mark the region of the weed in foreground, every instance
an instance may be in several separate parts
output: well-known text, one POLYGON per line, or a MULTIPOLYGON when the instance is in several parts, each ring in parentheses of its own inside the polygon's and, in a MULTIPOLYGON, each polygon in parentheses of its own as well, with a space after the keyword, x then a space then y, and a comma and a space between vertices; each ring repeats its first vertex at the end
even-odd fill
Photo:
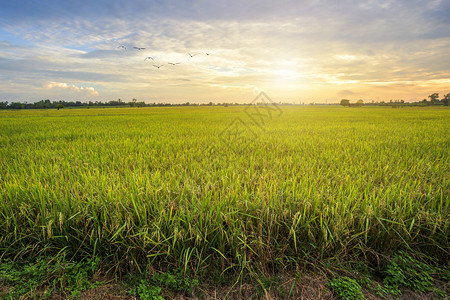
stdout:
POLYGON ((33 262, 24 262, 0 261, 0 281, 2 285, 8 287, 6 294, 1 296, 7 299, 17 299, 23 297, 38 297, 41 299, 49 298, 54 291, 61 292, 69 296, 76 297, 83 291, 89 288, 93 288, 98 286, 102 283, 96 282, 92 283, 90 280, 97 269, 98 265, 98 259, 93 260, 91 259, 84 260, 76 263, 67 261, 61 257, 53 260, 50 258, 39 258, 33 262))
POLYGON ((364 300, 365 298, 362 292, 362 288, 356 280, 348 277, 340 277, 332 279, 329 283, 329 285, 332 289, 336 297, 341 300, 364 300))
POLYGON ((432 275, 444 272, 441 269, 417 260, 408 254, 401 252, 394 256, 392 260, 388 264, 384 272, 385 277, 383 281, 386 288, 394 295, 400 295, 401 293, 400 289, 403 288, 410 289, 416 292, 420 292, 424 293, 433 292, 438 295, 442 294, 443 292, 435 287, 435 281, 432 275))
POLYGON ((162 289, 166 290, 170 292, 183 293, 186 295, 191 295, 195 287, 198 286, 198 279, 191 279, 180 272, 168 272, 166 273, 156 273, 150 277, 144 278, 140 280, 138 285, 134 287, 129 290, 129 294, 136 296, 138 296, 142 299, 151 300, 159 300, 164 299, 161 295, 162 289))

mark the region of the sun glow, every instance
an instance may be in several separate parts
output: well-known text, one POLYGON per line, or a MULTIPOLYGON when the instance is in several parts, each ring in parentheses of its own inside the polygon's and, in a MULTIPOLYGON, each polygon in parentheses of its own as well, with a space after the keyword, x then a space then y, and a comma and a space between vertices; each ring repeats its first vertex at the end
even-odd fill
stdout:
POLYGON ((289 68, 281 68, 283 69, 279 69, 272 71, 273 85, 277 88, 291 88, 299 85, 300 84, 301 74, 294 70, 289 68))
POLYGON ((279 70, 275 70, 273 73, 275 76, 286 79, 298 77, 298 73, 290 69, 277 69, 279 70))

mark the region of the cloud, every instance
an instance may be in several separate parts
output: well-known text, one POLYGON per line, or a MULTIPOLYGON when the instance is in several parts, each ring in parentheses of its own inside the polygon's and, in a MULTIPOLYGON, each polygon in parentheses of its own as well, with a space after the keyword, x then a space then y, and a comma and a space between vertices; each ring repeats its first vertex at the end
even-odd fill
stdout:
POLYGON ((76 86, 72 84, 69 84, 61 82, 50 82, 45 85, 45 88, 50 89, 66 89, 80 93, 86 93, 94 96, 98 96, 100 94, 92 87, 90 87, 76 86))
MULTIPOLYGON (((19 84, 26 93, 17 88, 11 91, 19 96, 36 94, 36 100, 47 97, 49 91, 71 92, 73 96, 90 90, 82 90, 80 84, 100 88, 102 97, 124 98, 126 94, 141 98, 158 96, 170 99, 201 96, 207 99, 221 89, 229 93, 236 90, 250 90, 236 87, 252 86, 282 95, 302 95, 330 97, 346 91, 369 94, 380 85, 393 85, 389 82, 408 82, 402 86, 412 93, 433 80, 450 78, 450 25, 448 1, 388 0, 355 2, 351 1, 311 0, 299 1, 279 0, 275 6, 270 0, 250 0, 234 4, 230 1, 218 0, 212 4, 202 0, 132 1, 102 0, 93 2, 91 6, 51 0, 36 2, 18 0, 8 2, 0 12, 0 78, 9 90, 10 83, 19 84), (160 69, 153 68, 153 62, 143 61, 146 56, 154 56, 156 63, 165 65, 160 69), (67 83, 67 87, 55 85, 52 89, 46 86, 52 83, 67 83), (128 52, 118 49, 118 45, 126 45, 128 52), (133 46, 146 47, 143 51, 133 50, 133 46), (167 62, 181 62, 176 66, 168 66, 167 62), (198 54, 191 59, 187 53, 198 54)), ((252 96, 243 92, 240 97, 252 96)), ((237 92, 225 96, 238 96, 237 92)))
POLYGON ((353 91, 349 90, 340 90, 339 92, 338 90, 337 96, 342 97, 350 96, 356 94, 353 91))

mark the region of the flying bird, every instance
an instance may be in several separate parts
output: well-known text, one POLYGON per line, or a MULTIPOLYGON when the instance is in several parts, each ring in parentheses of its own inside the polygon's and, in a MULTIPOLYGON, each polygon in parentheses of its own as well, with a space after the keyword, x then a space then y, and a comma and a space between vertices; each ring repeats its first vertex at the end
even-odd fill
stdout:
POLYGON ((127 50, 127 48, 123 45, 119 46, 116 48, 121 48, 125 50, 126 52, 127 50))
POLYGON ((169 62, 168 64, 172 65, 176 65, 181 63, 173 63, 169 62))
POLYGON ((211 53, 206 53, 207 56, 211 55, 209 54, 211 53))
POLYGON ((144 60, 144 61, 148 59, 150 60, 150 59, 154 61, 155 60, 151 57, 146 57, 144 60))
POLYGON ((146 48, 138 47, 133 47, 134 49, 141 50, 145 49, 146 48))
POLYGON ((159 69, 159 68, 163 66, 163 65, 156 66, 158 65, 156 65, 152 65, 155 67, 159 69))
POLYGON ((191 58, 197 55, 198 54, 193 54, 193 55, 189 53, 188 54, 191 58))

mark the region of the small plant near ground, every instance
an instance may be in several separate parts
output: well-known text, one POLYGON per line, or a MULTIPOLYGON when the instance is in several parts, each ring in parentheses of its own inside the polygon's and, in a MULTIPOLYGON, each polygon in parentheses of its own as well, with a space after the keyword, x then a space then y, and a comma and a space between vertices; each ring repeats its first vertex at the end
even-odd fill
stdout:
POLYGON ((139 296, 141 300, 163 300, 164 298, 160 295, 162 291, 160 287, 155 286, 151 280, 148 280, 142 279, 139 284, 136 288, 130 291, 130 294, 132 294, 136 296, 139 296))
POLYGON ((393 258, 388 264, 384 272, 385 277, 383 281, 385 287, 389 289, 393 295, 400 295, 400 288, 405 288, 410 289, 416 292, 429 292, 435 290, 434 281, 431 275, 436 272, 435 268, 417 260, 405 253, 399 253, 393 257, 393 258))
POLYGON ((191 294, 194 287, 198 286, 198 280, 196 279, 191 280, 189 277, 185 276, 180 272, 174 273, 169 272, 165 273, 157 273, 153 275, 149 278, 141 279, 138 285, 130 290, 129 293, 132 295, 138 296, 142 299, 151 300, 159 300, 164 299, 161 295, 162 287, 168 290, 175 292, 182 292, 186 294, 191 294))
MULTIPOLYGON (((8 292, 5 296, 5 299, 17 299, 26 294, 35 294, 35 292, 46 279, 47 277, 47 270, 45 262, 41 260, 37 260, 34 264, 25 264, 15 263, 8 261, 0 261, 0 280, 2 284, 9 287, 8 292)), ((55 287, 51 287, 40 296, 45 299, 52 291, 55 287)))
POLYGON ((93 260, 89 259, 88 260, 75 263, 66 264, 61 266, 62 267, 58 270, 62 273, 58 276, 64 290, 69 291, 72 296, 77 296, 83 291, 87 289, 97 287, 102 283, 96 282, 92 284, 90 280, 93 275, 97 269, 99 261, 97 258, 93 260))
POLYGON ((40 299, 48 298, 54 291, 58 290, 64 293, 70 293, 71 296, 77 296, 84 290, 98 286, 100 283, 91 283, 90 280, 97 269, 98 263, 97 259, 93 260, 89 259, 84 261, 76 262, 69 262, 62 258, 53 260, 49 258, 40 258, 33 262, 22 262, 0 261, 0 282, 4 285, 9 287, 7 294, 3 296, 7 299, 17 299, 26 295, 34 297, 38 294, 40 299))
POLYGON ((192 293, 192 289, 196 286, 198 286, 198 280, 196 279, 190 280, 189 277, 185 276, 180 272, 175 274, 169 272, 167 273, 157 273, 152 276, 152 281, 156 284, 164 286, 171 290, 178 292, 182 292, 190 294, 192 293))
POLYGON ((338 277, 340 278, 335 278, 330 281, 329 284, 337 298, 343 300, 364 300, 365 298, 362 292, 362 288, 356 280, 348 277, 338 277))
POLYGON ((360 285, 362 287, 368 291, 369 291, 382 298, 385 299, 390 295, 396 295, 395 293, 396 291, 393 292, 391 288, 385 287, 378 282, 374 280, 367 275, 364 275, 358 278, 357 277, 357 281, 360 285))

